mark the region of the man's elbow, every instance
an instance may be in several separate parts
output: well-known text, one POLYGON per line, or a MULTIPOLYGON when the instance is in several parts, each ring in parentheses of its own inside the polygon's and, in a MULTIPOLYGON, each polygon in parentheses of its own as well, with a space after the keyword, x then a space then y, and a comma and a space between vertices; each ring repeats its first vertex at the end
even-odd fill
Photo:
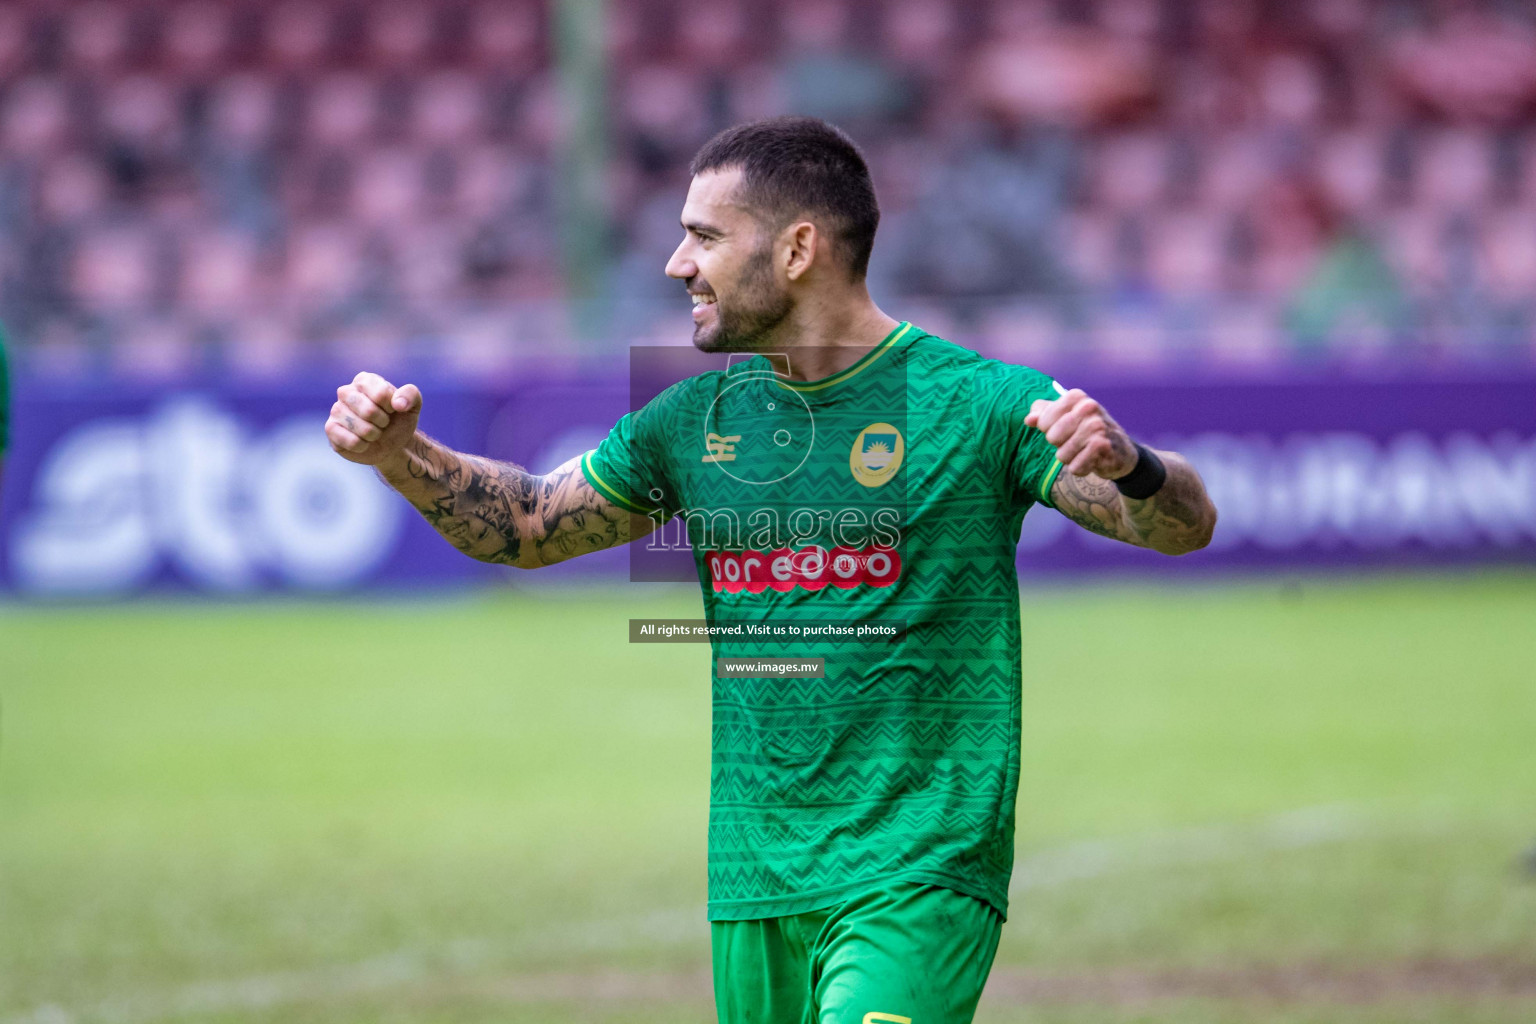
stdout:
POLYGON ((479 555, 471 553, 470 557, 481 563, 519 570, 529 570, 543 567, 542 564, 526 564, 513 558, 510 559, 500 554, 479 555))
POLYGON ((531 557, 529 552, 513 552, 502 553, 485 561, 515 569, 528 571, 544 568, 559 561, 559 559, 548 560, 538 557, 531 557))
POLYGON ((1211 543, 1217 522, 1217 512, 1213 505, 1207 504, 1206 509, 1199 522, 1176 536, 1167 538, 1155 548, 1161 553, 1173 556, 1186 555, 1205 548, 1211 543))
POLYGON ((464 555, 480 563, 518 569, 540 568, 544 563, 526 558, 516 545, 510 546, 475 542, 470 540, 449 538, 450 542, 464 555))

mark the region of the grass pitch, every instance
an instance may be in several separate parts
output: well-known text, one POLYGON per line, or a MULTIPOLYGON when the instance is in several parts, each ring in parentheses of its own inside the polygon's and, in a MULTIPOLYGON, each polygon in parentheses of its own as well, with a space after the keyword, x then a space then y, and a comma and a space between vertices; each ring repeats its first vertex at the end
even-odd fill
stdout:
MULTIPOLYGON (((710 1022, 703 885, 708 765, 708 648, 624 643, 630 615, 697 615, 696 594, 635 586, 607 592, 512 592, 425 604, 345 603, 0 609, 0 1024, 103 1022, 710 1022)), ((1519 870, 1521 852, 1536 841, 1536 575, 1051 590, 1025 594, 1024 769, 1013 911, 980 1022, 1507 1022, 1536 1020, 1536 881, 1519 870)))

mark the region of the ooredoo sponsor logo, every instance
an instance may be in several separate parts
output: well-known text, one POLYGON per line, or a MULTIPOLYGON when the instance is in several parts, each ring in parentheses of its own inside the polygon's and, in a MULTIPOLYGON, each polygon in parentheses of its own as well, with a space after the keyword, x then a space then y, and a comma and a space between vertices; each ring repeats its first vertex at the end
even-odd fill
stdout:
POLYGON ((829 549, 815 545, 799 549, 779 548, 768 551, 748 550, 737 552, 714 551, 707 554, 705 559, 715 591, 759 593, 769 589, 782 592, 798 588, 813 591, 829 586, 847 589, 863 586, 888 587, 900 577, 901 557, 893 548, 872 545, 861 548, 838 546, 829 549))

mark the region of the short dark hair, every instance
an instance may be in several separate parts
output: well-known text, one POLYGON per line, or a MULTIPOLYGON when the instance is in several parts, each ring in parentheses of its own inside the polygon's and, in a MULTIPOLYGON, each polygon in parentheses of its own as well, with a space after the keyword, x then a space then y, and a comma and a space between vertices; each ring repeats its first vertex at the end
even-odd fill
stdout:
POLYGON ((832 249, 847 266, 856 281, 865 278, 879 220, 879 208, 866 161, 855 143, 839 128, 814 117, 783 116, 741 124, 720 132, 703 146, 690 164, 691 175, 734 169, 742 170, 741 202, 767 213, 780 228, 800 214, 820 215, 830 220, 832 249))

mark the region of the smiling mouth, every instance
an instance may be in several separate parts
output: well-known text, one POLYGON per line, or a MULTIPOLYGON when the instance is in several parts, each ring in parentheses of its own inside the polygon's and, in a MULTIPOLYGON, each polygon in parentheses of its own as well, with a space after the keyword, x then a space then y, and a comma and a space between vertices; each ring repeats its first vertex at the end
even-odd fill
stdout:
POLYGON ((717 301, 716 296, 711 292, 699 293, 701 292, 691 292, 690 294, 695 310, 714 305, 717 301))

